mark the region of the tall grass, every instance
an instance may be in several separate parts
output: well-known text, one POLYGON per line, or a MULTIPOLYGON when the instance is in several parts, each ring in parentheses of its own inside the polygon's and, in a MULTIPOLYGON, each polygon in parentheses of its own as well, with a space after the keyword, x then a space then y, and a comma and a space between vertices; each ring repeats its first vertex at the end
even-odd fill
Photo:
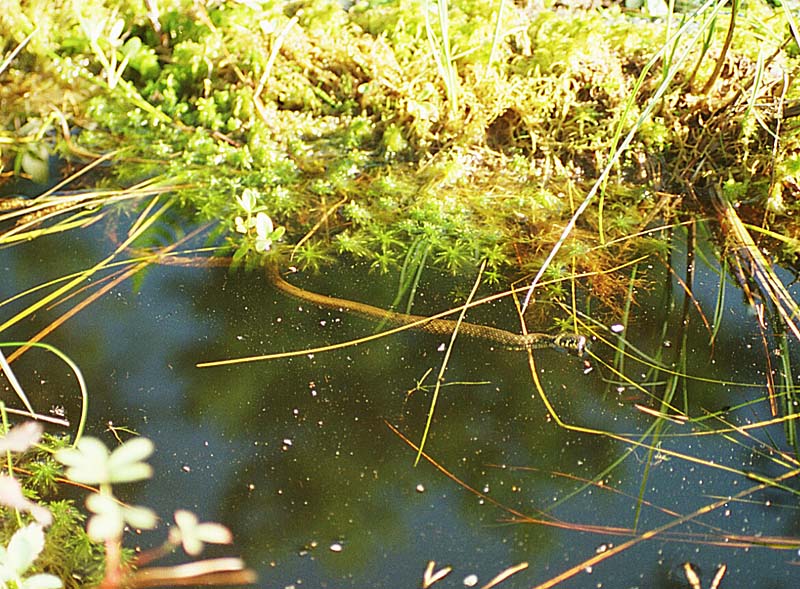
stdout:
POLYGON ((425 0, 425 25, 429 46, 438 71, 446 90, 447 99, 450 116, 453 121, 457 119, 459 111, 459 95, 460 91, 458 75, 451 50, 451 37, 449 23, 449 0, 425 0), (431 23, 430 16, 435 9, 438 19, 438 34, 431 23))

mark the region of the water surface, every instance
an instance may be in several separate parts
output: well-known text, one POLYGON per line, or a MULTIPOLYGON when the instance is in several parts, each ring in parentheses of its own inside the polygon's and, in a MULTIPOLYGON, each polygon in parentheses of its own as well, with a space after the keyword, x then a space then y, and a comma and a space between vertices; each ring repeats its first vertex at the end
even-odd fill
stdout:
MULTIPOLYGON (((90 429, 112 444, 107 422, 134 430, 156 441, 155 477, 131 499, 154 507, 166 519, 179 506, 196 510, 202 519, 226 523, 237 537, 234 550, 259 572, 261 587, 419 587, 428 560, 455 570, 435 587, 462 587, 468 575, 478 575, 478 587, 506 568, 526 561, 530 566, 500 586, 533 587, 640 534, 757 485, 743 473, 774 477, 789 471, 794 457, 781 425, 706 435, 728 423, 738 428, 770 419, 765 386, 766 360, 755 318, 736 288, 729 282, 721 329, 713 346, 695 310, 689 320, 684 367, 676 350, 682 317, 680 288, 673 282, 674 302, 664 297, 665 269, 649 269, 653 292, 640 291, 624 336, 646 354, 694 378, 678 378, 674 404, 694 417, 723 412, 703 423, 661 422, 657 443, 663 452, 647 453, 613 437, 565 430, 553 419, 532 381, 526 353, 497 349, 484 341, 456 340, 425 449, 438 468, 426 460, 414 467, 415 452, 396 432, 420 441, 447 337, 411 331, 342 350, 228 367, 198 369, 197 362, 317 347, 372 334, 377 326, 368 320, 289 299, 261 275, 216 269, 152 266, 136 281, 123 284, 69 321, 47 340, 68 353, 81 367, 90 386, 90 429)), ((708 585, 718 564, 728 565, 723 586, 788 587, 796 577, 799 541, 781 549, 736 545, 755 536, 798 538, 797 496, 775 487, 750 493, 641 542, 565 581, 563 587, 685 587, 681 564, 694 562, 708 585)), ((535 364, 545 396, 558 416, 570 425, 635 437, 655 426, 656 419, 635 406, 657 409, 669 383, 669 372, 655 372, 629 358, 623 372, 642 389, 620 380, 601 363, 613 364, 615 349, 596 341, 589 373, 579 358, 549 350, 535 352, 535 364)), ((0 252, 2 299, 42 282, 90 266, 113 249, 98 228, 77 235, 47 238, 0 252)), ((296 285, 385 307, 394 297, 396 278, 344 266, 324 275, 291 277, 296 285)), ((75 389, 64 367, 34 350, 15 365, 38 409, 59 405, 76 418, 75 389)), ((453 280, 430 272, 414 312, 429 313, 454 305, 452 293, 469 291, 470 279, 453 280)), ((716 270, 699 263, 696 296, 711 317, 719 280, 716 270)), ((41 311, 3 335, 6 339, 27 337, 71 306, 66 303, 41 311)), ((514 330, 513 305, 508 300, 471 314, 472 320, 514 330)), ((0 308, 7 319, 19 304, 0 308)), ((775 375, 782 367, 770 347, 775 375)), ((784 482, 796 491, 796 478, 784 482)))

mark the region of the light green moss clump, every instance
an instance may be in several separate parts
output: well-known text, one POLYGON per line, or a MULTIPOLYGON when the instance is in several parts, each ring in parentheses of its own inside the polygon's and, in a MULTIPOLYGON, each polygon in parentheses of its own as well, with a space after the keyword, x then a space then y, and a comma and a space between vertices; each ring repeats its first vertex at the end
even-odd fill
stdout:
MULTIPOLYGON (((516 265, 522 272, 536 269, 624 134, 640 125, 603 191, 602 205, 586 212, 561 260, 565 266, 592 273, 617 256, 635 255, 638 245, 626 241, 624 247, 603 245, 645 228, 654 190, 682 193, 700 156, 707 170, 724 163, 736 181, 758 190, 747 197, 772 203, 774 212, 791 212, 775 204, 779 193, 796 191, 796 132, 774 153, 768 131, 772 111, 748 96, 758 67, 757 92, 775 97, 777 80, 795 72, 797 63, 786 40, 784 15, 758 3, 741 14, 717 84, 703 89, 722 53, 728 17, 708 11, 692 16, 703 35, 668 40, 688 14, 660 21, 614 7, 601 10, 534 9, 494 0, 452 2, 447 6, 421 0, 395 2, 361 1, 346 10, 336 1, 218 3, 205 8, 188 0, 175 0, 148 14, 143 3, 55 4, 37 21, 34 4, 13 6, 0 17, 0 31, 7 53, 37 27, 26 47, 2 75, 15 83, 2 89, 5 167, 22 169, 20 154, 39 144, 73 159, 122 148, 107 182, 126 185, 153 175, 174 186, 181 202, 201 219, 220 219, 230 247, 241 249, 242 234, 236 232, 237 198, 247 189, 256 192, 259 209, 285 230, 284 244, 302 243, 294 258, 311 267, 343 255, 364 259, 383 271, 401 264, 422 247, 425 261, 456 273, 486 258, 495 277, 516 265), (636 123, 664 79, 671 83, 650 116, 636 123), (27 99, 23 77, 43 80, 41 101, 27 99), (36 132, 20 135, 18 120, 41 120, 36 132), (71 146, 48 132, 65 127, 74 130, 71 146), (754 181, 778 169, 780 189, 754 181), (585 252, 578 258, 566 259, 569 251, 585 252)), ((661 206, 658 215, 666 221, 673 210, 661 206)), ((263 254, 247 246, 247 258, 263 254)))

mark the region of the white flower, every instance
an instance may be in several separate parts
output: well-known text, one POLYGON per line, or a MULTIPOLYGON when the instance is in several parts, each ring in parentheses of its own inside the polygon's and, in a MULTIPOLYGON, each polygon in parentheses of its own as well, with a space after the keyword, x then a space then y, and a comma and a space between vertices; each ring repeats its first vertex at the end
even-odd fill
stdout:
POLYGON ((255 245, 256 251, 260 253, 268 251, 272 244, 272 237, 274 230, 274 226, 270 217, 263 212, 259 212, 256 216, 255 220, 256 240, 255 245))
POLYGON ((243 190, 241 195, 237 197, 237 201, 240 206, 249 218, 253 212, 257 203, 258 192, 255 189, 247 188, 243 190))
POLYGON ((245 234, 247 233, 249 228, 248 226, 252 220, 248 217, 247 222, 242 216, 236 216, 235 221, 235 230, 240 233, 245 234))

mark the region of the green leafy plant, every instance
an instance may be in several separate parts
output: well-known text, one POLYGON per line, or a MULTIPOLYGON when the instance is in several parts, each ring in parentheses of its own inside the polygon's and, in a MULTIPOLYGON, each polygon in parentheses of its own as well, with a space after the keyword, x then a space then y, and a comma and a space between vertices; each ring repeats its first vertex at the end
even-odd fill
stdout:
POLYGON ((286 231, 283 226, 275 227, 272 220, 265 211, 265 207, 258 205, 259 195, 256 190, 247 187, 236 200, 241 213, 235 217, 235 231, 245 237, 233 255, 233 264, 238 263, 250 253, 263 254, 269 251, 274 243, 280 240, 286 231))
POLYGON ((58 577, 45 573, 36 573, 27 575, 37 558, 44 549, 45 541, 45 534, 40 523, 32 523, 16 531, 6 547, 0 546, 0 589, 58 589, 62 587, 62 582, 58 577))
MULTIPOLYGON (((146 507, 126 505, 114 495, 113 488, 115 484, 140 481, 152 477, 152 467, 144 461, 154 452, 154 445, 149 439, 141 437, 131 438, 110 452, 101 440, 90 437, 84 437, 74 446, 56 451, 55 458, 67 467, 66 474, 73 481, 88 485, 98 485, 98 491, 87 496, 86 507, 93 514, 88 521, 87 530, 90 538, 106 543, 106 572, 103 586, 116 587, 126 583, 136 583, 136 576, 131 577, 122 562, 122 538, 126 525, 139 529, 152 529, 158 521, 156 513, 146 507)), ((147 554, 147 561, 169 552, 181 544, 188 555, 198 556, 206 543, 230 543, 233 538, 225 526, 213 523, 200 523, 194 514, 185 510, 178 510, 175 515, 176 526, 172 528, 163 546, 147 554)))
MULTIPOLYGON (((194 513, 178 509, 174 515, 175 525, 171 527, 163 544, 134 558, 123 549, 123 536, 127 525, 139 530, 154 528, 159 518, 150 508, 124 504, 114 493, 114 485, 144 480, 152 476, 153 469, 145 460, 154 452, 154 445, 148 438, 132 438, 110 451, 102 441, 92 437, 83 437, 73 446, 50 450, 57 461, 66 466, 66 478, 83 486, 97 485, 96 489, 86 498, 86 507, 90 515, 86 528, 89 541, 102 543, 105 548, 105 571, 101 587, 138 586, 146 576, 148 587, 162 579, 190 576, 202 583, 205 575, 208 583, 221 582, 232 584, 253 582, 255 576, 238 558, 194 562, 189 573, 178 567, 152 567, 136 569, 182 546, 187 555, 197 557, 207 543, 228 544, 234 540, 229 530, 220 524, 200 521, 194 513)), ((63 570, 64 561, 75 553, 93 554, 91 547, 81 546, 80 536, 83 519, 62 502, 52 503, 52 509, 27 497, 31 492, 10 472, 0 476, 0 504, 16 510, 18 525, 5 546, 0 546, 0 589, 57 589, 63 586, 62 578, 80 578, 79 571, 63 570), (35 520, 23 525, 21 516, 27 512, 35 520), (49 537, 63 545, 49 547, 49 537), (45 534, 44 530, 52 525, 52 533, 45 534), (39 565, 52 572, 40 572, 39 565)), ((0 452, 5 452, 11 466, 11 454, 23 456, 42 444, 43 428, 40 423, 26 422, 8 430, 0 440, 0 452)), ((23 470, 32 473, 23 481, 32 483, 36 480, 32 463, 23 470)))
POLYGON ((126 38, 125 31, 126 21, 121 18, 100 18, 93 17, 80 19, 80 25, 83 32, 97 61, 101 64, 106 82, 112 91, 123 79, 123 74, 130 63, 135 63, 138 69, 143 72, 152 69, 154 57, 148 60, 145 56, 153 55, 143 49, 141 40, 137 37, 126 38))
MULTIPOLYGON (((11 473, 10 467, 9 475, 0 475, 0 504, 13 508, 20 512, 29 512, 41 526, 49 526, 52 522, 52 516, 48 510, 27 498, 20 483, 11 473)), ((0 438, 0 452, 6 453, 9 467, 11 466, 11 454, 24 452, 39 442, 43 433, 43 428, 40 424, 33 422, 26 422, 7 431, 6 435, 0 438)))
MULTIPOLYGON (((36 521, 18 529, 11 537, 6 546, 0 546, 0 589, 57 589, 63 586, 59 577, 45 573, 30 573, 34 563, 43 551, 45 544, 44 526, 50 525, 53 517, 48 510, 25 497, 21 485, 13 476, 4 475, 0 477, 0 504, 15 508, 18 512, 23 511, 31 512, 36 521)), ((44 430, 40 424, 29 422, 11 429, 0 440, 0 451, 5 452, 10 461, 11 453, 22 453, 38 442, 44 430)))

